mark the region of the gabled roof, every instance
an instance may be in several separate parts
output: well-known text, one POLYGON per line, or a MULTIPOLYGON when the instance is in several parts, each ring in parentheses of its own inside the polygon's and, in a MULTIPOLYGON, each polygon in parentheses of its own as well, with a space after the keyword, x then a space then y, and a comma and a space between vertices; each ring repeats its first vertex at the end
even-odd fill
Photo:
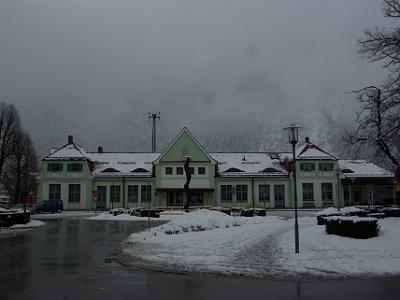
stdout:
POLYGON ((193 142, 200 150, 204 155, 211 163, 216 164, 217 162, 209 154, 198 141, 191 133, 186 127, 184 127, 173 140, 168 146, 161 154, 157 160, 153 163, 158 163, 163 160, 163 159, 166 155, 174 146, 184 134, 187 134, 189 137, 193 142))
POLYGON ((337 160, 337 158, 331 154, 325 151, 310 141, 306 141, 304 145, 300 146, 296 151, 296 159, 303 160, 337 160))
POLYGON ((84 149, 77 145, 75 142, 71 141, 71 142, 59 148, 46 157, 45 156, 45 160, 90 160, 90 158, 88 155, 84 150, 84 149))

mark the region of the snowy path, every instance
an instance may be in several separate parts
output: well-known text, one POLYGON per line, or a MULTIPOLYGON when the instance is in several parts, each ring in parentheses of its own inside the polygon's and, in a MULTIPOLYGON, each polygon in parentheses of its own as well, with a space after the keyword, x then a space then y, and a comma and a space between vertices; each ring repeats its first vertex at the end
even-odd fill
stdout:
POLYGON ((293 219, 287 220, 278 217, 228 218, 223 217, 227 223, 225 227, 220 224, 217 228, 200 232, 184 231, 179 234, 165 234, 165 230, 173 229, 179 231, 187 225, 189 227, 197 222, 188 218, 180 223, 176 220, 161 226, 153 228, 151 232, 143 232, 131 235, 127 241, 123 243, 122 248, 125 257, 125 261, 132 265, 150 269, 180 272, 192 272, 260 277, 308 277, 312 276, 323 277, 362 277, 400 275, 400 237, 398 230, 400 223, 400 218, 391 218, 380 220, 381 231, 379 237, 363 240, 325 234, 325 226, 317 226, 315 217, 307 217, 299 218, 300 238, 300 254, 294 254, 294 240, 293 219))

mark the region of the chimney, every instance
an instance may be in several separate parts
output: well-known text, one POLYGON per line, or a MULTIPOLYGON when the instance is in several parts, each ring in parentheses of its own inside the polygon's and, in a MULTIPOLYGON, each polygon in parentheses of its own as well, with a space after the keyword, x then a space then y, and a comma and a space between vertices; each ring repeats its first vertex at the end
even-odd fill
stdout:
POLYGON ((99 146, 98 147, 98 153, 103 153, 103 147, 99 146))
POLYGON ((74 143, 73 138, 73 136, 72 135, 68 135, 68 144, 70 144, 74 143))
POLYGON ((309 137, 305 137, 305 143, 309 143, 310 141, 309 137))

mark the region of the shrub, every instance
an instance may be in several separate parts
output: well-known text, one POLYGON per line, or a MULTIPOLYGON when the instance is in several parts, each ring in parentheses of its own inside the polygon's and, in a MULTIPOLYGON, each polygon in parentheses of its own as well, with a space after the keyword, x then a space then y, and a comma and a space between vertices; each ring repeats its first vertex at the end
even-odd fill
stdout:
POLYGON ((254 209, 241 209, 240 216, 247 217, 253 217, 255 214, 254 209))
POLYGON ((219 211, 228 215, 231 215, 231 209, 227 208, 223 208, 219 210, 219 211))
POLYGON ((326 218, 326 232, 329 234, 333 234, 361 239, 365 239, 377 236, 379 231, 378 223, 376 218, 370 218, 348 217, 343 217, 337 216, 335 217, 330 217, 326 218))
POLYGON ((400 217, 400 208, 393 207, 390 207, 382 209, 382 211, 385 215, 385 217, 400 217))
POLYGON ((266 216, 266 209, 262 209, 258 208, 259 209, 255 209, 255 214, 258 216, 266 216))

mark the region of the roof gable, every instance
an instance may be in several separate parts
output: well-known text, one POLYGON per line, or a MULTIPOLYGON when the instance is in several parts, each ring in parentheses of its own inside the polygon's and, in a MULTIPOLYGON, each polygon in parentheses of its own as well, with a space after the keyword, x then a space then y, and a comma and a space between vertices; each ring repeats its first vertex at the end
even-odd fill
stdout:
POLYGON ((186 160, 186 156, 190 156, 192 162, 208 162, 216 164, 216 162, 205 150, 201 145, 193 136, 185 126, 180 132, 177 136, 169 145, 156 161, 156 163, 163 162, 180 162, 186 160))
POLYGON ((89 159, 89 158, 86 152, 80 147, 73 142, 71 142, 67 144, 58 149, 49 155, 44 159, 48 160, 69 159, 85 159, 83 160, 89 159))
POLYGON ((296 159, 303 160, 301 159, 309 160, 313 159, 316 160, 320 159, 323 160, 337 160, 337 158, 329 153, 323 150, 312 142, 308 141, 303 146, 299 147, 296 151, 296 159))

